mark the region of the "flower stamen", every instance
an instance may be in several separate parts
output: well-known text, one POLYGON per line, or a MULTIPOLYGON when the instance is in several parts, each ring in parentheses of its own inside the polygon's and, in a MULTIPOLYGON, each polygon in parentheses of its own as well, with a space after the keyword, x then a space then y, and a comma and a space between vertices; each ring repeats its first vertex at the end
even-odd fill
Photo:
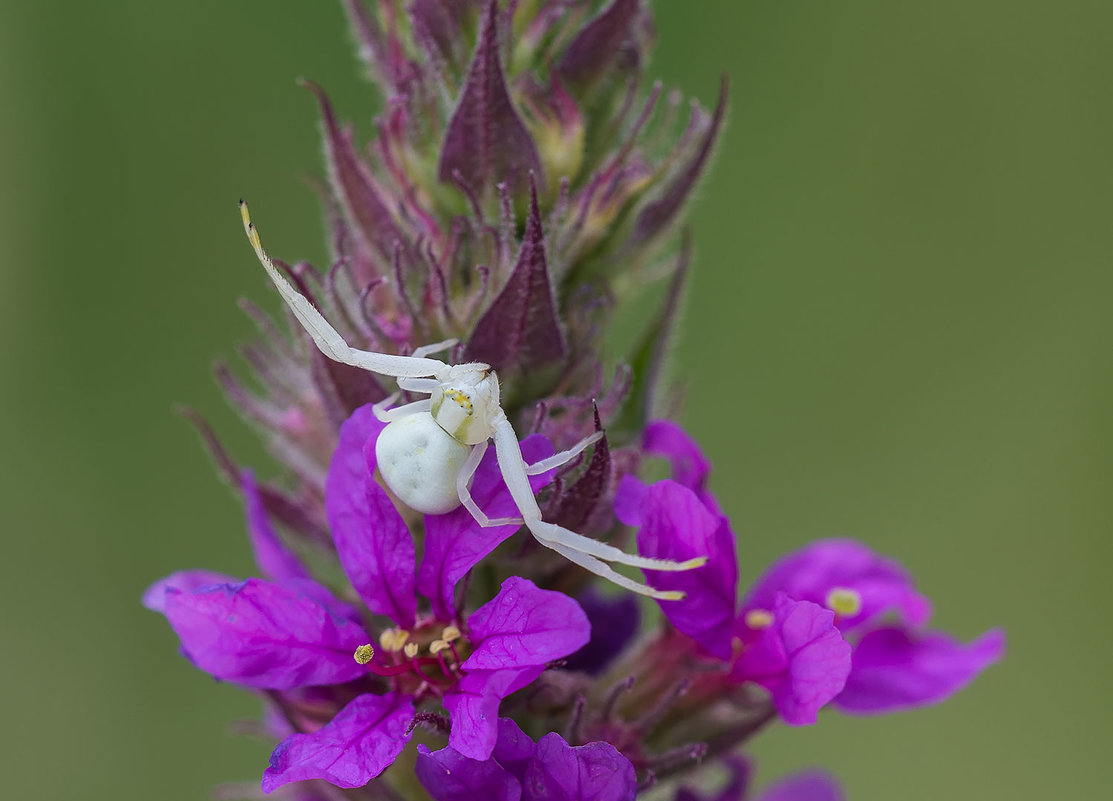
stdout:
POLYGON ((851 588, 835 587, 828 592, 825 603, 827 607, 839 616, 846 617, 852 617, 860 613, 862 606, 862 600, 860 594, 851 588))
POLYGON ((774 621, 773 614, 767 610, 761 609, 753 609, 745 613, 744 621, 747 626, 752 629, 764 629, 769 627, 774 621))

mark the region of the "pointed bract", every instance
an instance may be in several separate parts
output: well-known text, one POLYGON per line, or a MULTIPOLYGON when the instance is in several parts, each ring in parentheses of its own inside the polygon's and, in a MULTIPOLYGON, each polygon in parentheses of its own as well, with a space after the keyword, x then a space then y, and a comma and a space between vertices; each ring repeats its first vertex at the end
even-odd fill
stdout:
POLYGON ((478 322, 469 339, 466 358, 487 363, 497 370, 526 370, 561 359, 566 355, 566 346, 559 322, 547 260, 536 187, 531 186, 531 202, 525 237, 517 263, 505 286, 478 322))
POLYGON ((541 175, 541 164, 534 141, 518 114, 508 91, 501 64, 497 19, 497 2, 490 0, 484 12, 477 49, 457 105, 449 124, 439 160, 439 177, 443 183, 453 183, 455 174, 459 175, 464 183, 481 196, 493 192, 498 183, 508 183, 517 194, 525 191, 530 172, 541 175))
POLYGON ((319 103, 325 135, 326 153, 332 183, 345 214, 366 247, 378 253, 385 263, 389 264, 396 242, 406 242, 402 232, 394 222, 391 212, 383 201, 367 166, 359 157, 351 141, 351 135, 340 128, 324 90, 313 82, 303 81, 304 85, 313 92, 319 103))

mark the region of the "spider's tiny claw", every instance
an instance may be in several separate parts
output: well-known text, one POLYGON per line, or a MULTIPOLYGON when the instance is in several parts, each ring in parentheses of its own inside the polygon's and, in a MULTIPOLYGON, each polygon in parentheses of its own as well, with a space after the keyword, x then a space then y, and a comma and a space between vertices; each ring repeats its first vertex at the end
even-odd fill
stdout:
POLYGON ((680 563, 680 570, 689 570, 701 567, 707 563, 709 557, 699 557, 690 559, 680 563))

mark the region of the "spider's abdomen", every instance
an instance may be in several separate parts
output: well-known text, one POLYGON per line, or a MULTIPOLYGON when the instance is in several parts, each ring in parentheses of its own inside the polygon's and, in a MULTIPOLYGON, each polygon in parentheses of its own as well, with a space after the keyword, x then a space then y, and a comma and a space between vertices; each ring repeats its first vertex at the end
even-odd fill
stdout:
POLYGON ((424 514, 441 514, 451 511, 461 504, 455 483, 471 447, 460 443, 444 430, 429 413, 417 413, 392 421, 377 438, 375 449, 379 472, 383 480, 400 500, 415 510, 424 514))

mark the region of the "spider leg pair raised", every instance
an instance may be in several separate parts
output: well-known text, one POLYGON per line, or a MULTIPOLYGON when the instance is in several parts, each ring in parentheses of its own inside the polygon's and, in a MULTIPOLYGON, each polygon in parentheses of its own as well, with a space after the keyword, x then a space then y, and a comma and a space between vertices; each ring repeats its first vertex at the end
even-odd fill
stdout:
POLYGON ((438 514, 463 505, 482 527, 524 524, 537 541, 591 572, 631 591, 663 600, 680 600, 684 593, 657 590, 616 572, 608 562, 664 572, 694 569, 707 562, 703 557, 680 562, 642 557, 544 520, 528 478, 567 463, 602 436, 599 431, 569 449, 534 464, 525 463, 515 431, 500 405, 498 378, 488 364, 479 363, 448 364, 428 356, 452 347, 454 340, 423 346, 407 357, 352 349, 320 313, 278 270, 263 248, 257 229, 250 220, 247 204, 241 201, 241 213, 247 235, 257 256, 290 309, 325 357, 398 380, 399 392, 372 407, 377 417, 390 423, 376 442, 381 477, 400 499, 419 512, 438 514), (469 485, 492 439, 499 469, 521 517, 489 519, 471 497, 469 485), (431 396, 397 407, 390 408, 403 391, 431 396), (383 459, 381 448, 392 449, 395 460, 383 459))

